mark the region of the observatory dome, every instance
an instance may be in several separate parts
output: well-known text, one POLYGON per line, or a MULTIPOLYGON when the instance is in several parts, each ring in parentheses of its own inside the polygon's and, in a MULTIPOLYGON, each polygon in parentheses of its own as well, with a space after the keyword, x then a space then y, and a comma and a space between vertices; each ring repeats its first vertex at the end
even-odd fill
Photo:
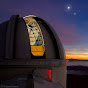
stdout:
POLYGON ((25 76, 27 80, 26 82, 24 79, 24 83, 28 83, 27 84, 28 87, 25 88, 38 88, 41 86, 43 86, 43 88, 49 88, 50 85, 51 87, 51 84, 55 86, 55 88, 56 88, 57 85, 62 87, 57 87, 58 88, 66 88, 66 79, 67 69, 66 71, 67 63, 65 57, 64 49, 60 40, 57 34, 53 28, 49 23, 42 19, 33 15, 22 17, 19 15, 13 15, 9 20, 4 22, 0 24, 0 82, 2 82, 1 86, 3 83, 3 81, 7 81, 4 83, 13 85, 18 83, 20 87, 18 88, 22 88, 24 84, 23 85, 23 80, 25 76), (34 75, 36 77, 37 81, 33 81, 34 77, 33 79, 34 75), (54 81, 57 81, 57 84, 55 84, 54 83, 54 81), (43 78, 41 82, 39 78, 43 78), (19 79, 19 82, 17 81, 20 77, 21 81, 19 79), (16 78, 17 76, 17 80, 12 78, 16 78), (48 80, 44 82, 43 80, 48 80), (49 85, 47 84, 48 82, 49 84, 49 85), (9 80, 11 81, 8 81, 9 80), (44 86, 45 84, 45 87, 44 86), (34 86, 36 87, 33 87, 34 86))
POLYGON ((29 16, 22 17, 19 15, 14 15, 12 16, 11 16, 10 20, 7 21, 1 24, 0 25, 0 38, 4 37, 3 38, 3 39, 4 40, 0 39, 0 58, 4 60, 9 59, 25 59, 23 60, 30 59, 28 60, 33 59, 43 59, 47 60, 54 59, 58 59, 63 60, 65 57, 64 49, 59 38, 57 34, 53 28, 49 23, 42 19, 33 15, 29 15, 29 16))

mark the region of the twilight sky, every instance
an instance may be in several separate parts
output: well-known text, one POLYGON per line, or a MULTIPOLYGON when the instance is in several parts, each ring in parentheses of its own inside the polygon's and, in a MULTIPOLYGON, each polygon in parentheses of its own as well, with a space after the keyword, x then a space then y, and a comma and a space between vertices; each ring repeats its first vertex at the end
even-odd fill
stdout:
POLYGON ((65 49, 66 54, 66 58, 83 59, 88 59, 88 0, 0 0, 0 23, 1 23, 7 20, 12 16, 10 15, 21 14, 22 17, 29 15, 34 15, 39 17, 45 20, 54 28, 58 35, 65 49))

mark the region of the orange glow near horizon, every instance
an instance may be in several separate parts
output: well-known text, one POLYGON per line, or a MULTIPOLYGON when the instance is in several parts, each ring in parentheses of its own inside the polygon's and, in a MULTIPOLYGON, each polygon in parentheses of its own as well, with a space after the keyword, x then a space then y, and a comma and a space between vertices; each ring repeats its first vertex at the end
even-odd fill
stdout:
POLYGON ((66 54, 66 59, 72 59, 70 58, 77 59, 84 60, 88 60, 88 54, 66 54))

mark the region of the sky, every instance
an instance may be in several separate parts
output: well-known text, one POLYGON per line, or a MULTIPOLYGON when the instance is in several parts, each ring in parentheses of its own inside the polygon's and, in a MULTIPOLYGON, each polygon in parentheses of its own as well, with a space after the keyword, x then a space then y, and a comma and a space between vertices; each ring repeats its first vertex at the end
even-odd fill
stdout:
POLYGON ((59 37, 65 50, 66 55, 66 59, 71 59, 69 58, 78 59, 83 59, 88 60, 88 0, 0 0, 0 23, 5 22, 3 21, 9 20, 12 15, 20 14, 23 17, 29 15, 34 15, 39 17, 43 19, 49 23, 55 30, 59 37))

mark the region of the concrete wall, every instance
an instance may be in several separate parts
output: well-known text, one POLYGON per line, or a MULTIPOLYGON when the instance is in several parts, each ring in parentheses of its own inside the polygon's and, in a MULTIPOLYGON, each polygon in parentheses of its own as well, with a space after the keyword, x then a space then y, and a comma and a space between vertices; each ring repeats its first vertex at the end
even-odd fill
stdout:
POLYGON ((52 82, 56 81, 55 82, 57 81, 64 87, 62 88, 66 88, 66 83, 67 73, 67 69, 66 71, 67 67, 66 65, 62 65, 62 66, 55 67, 47 68, 36 69, 34 72, 34 75, 39 77, 43 77, 41 78, 46 79, 47 75, 47 70, 50 69, 52 70, 52 74, 51 72, 52 76, 51 74, 52 80, 52 82))
POLYGON ((66 88, 66 80, 67 76, 67 72, 66 68, 67 70, 66 66, 65 64, 65 66, 53 67, 52 68, 52 78, 53 82, 54 80, 59 82, 64 88, 66 88))

